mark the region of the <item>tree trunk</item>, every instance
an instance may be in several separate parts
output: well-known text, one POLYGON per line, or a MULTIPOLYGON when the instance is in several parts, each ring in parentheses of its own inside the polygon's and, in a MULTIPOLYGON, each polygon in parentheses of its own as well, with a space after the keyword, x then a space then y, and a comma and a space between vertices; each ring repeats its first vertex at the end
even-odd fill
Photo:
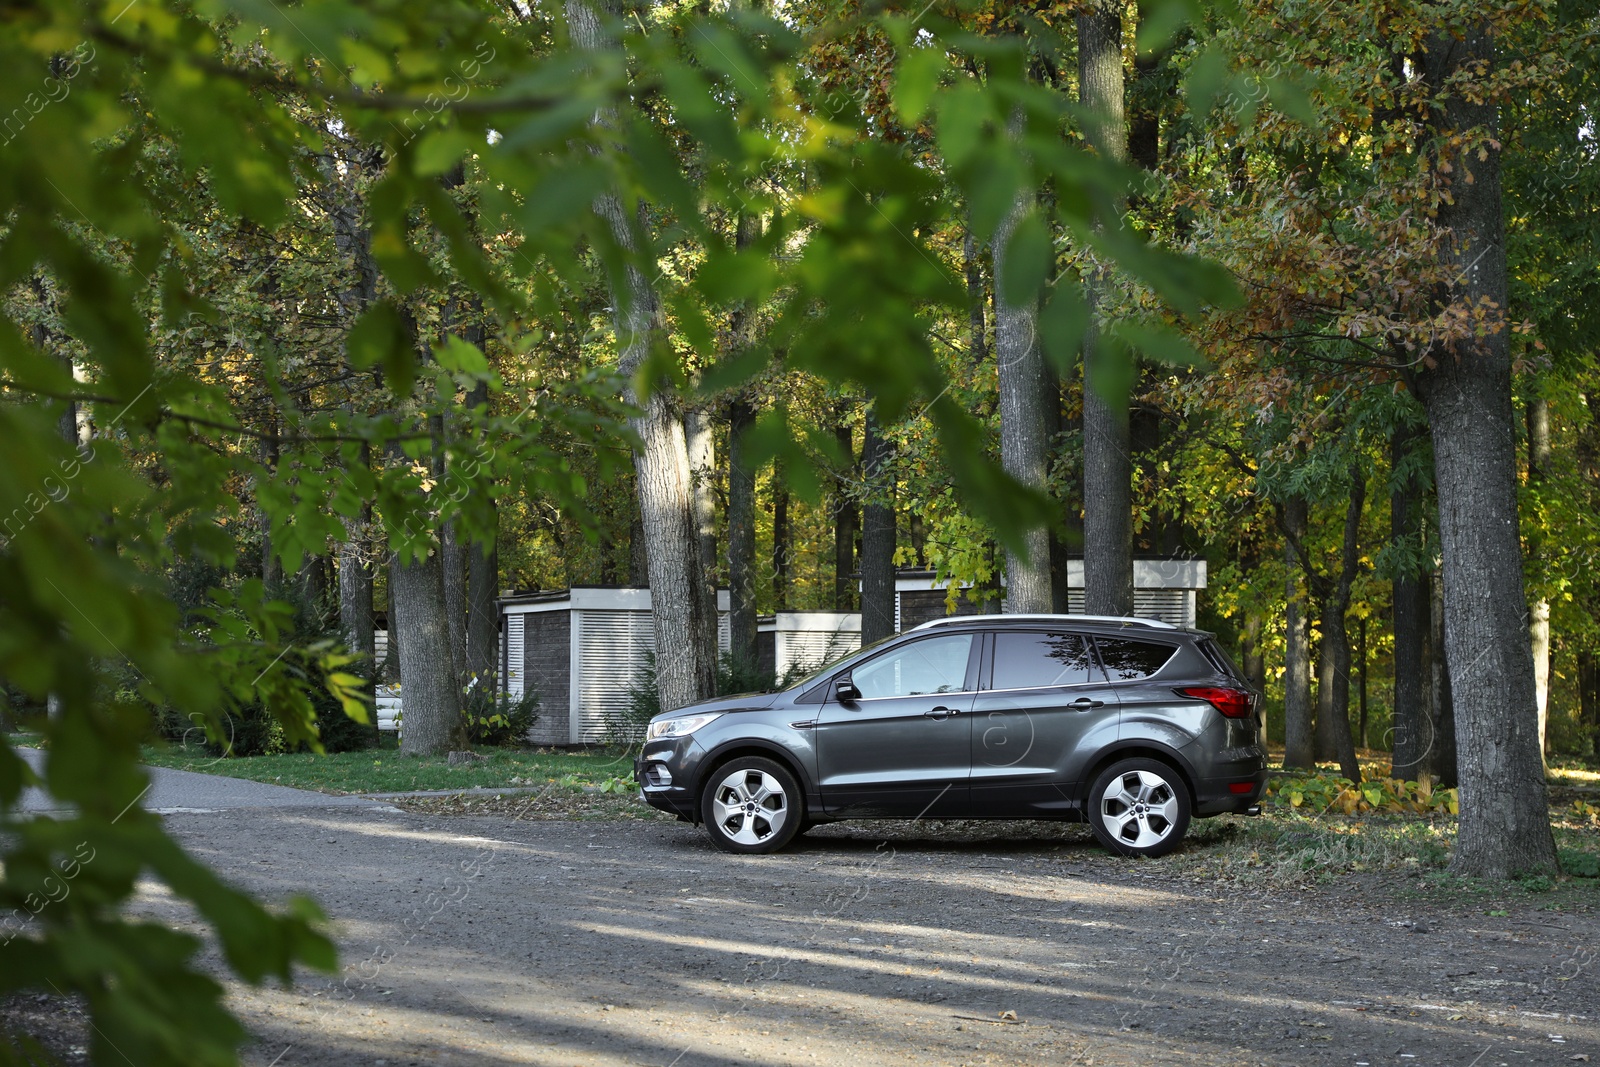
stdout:
MULTIPOLYGON (((1301 571, 1298 556, 1292 544, 1285 544, 1286 573, 1285 712, 1285 769, 1311 769, 1314 765, 1310 679, 1309 628, 1300 576, 1301 571)), ((1303 535, 1306 519, 1306 505, 1304 499, 1294 498, 1284 504, 1285 526, 1296 531, 1296 536, 1303 535)))
POLYGON ((1338 760, 1343 776, 1356 784, 1362 780, 1350 727, 1349 704, 1351 654, 1346 617, 1352 585, 1359 566, 1359 526, 1365 498, 1365 477, 1359 469, 1352 469, 1350 476, 1349 500, 1343 534, 1340 571, 1324 599, 1321 621, 1322 645, 1320 652, 1317 721, 1317 743, 1319 759, 1338 760))
MULTIPOLYGON (((1539 744, 1541 756, 1548 752, 1547 733, 1550 667, 1550 602, 1542 596, 1536 596, 1530 606, 1529 618, 1530 648, 1533 661, 1539 744)), ((1544 480, 1551 456, 1549 407, 1547 399, 1541 396, 1528 399, 1526 406, 1528 445, 1528 479, 1530 487, 1538 488, 1544 480)), ((1536 573, 1542 569, 1542 542, 1536 535, 1528 538, 1528 562, 1536 573)))
POLYGON ((1490 328, 1452 343, 1437 343, 1428 354, 1433 366, 1418 377, 1433 439, 1443 568, 1445 633, 1460 771, 1460 824, 1451 870, 1462 875, 1497 878, 1557 872, 1541 755, 1519 537, 1509 344, 1503 312, 1508 300, 1496 105, 1455 85, 1459 78, 1487 78, 1494 59, 1493 39, 1484 23, 1474 23, 1458 39, 1443 30, 1430 38, 1424 77, 1434 92, 1445 96, 1438 133, 1452 170, 1438 175, 1452 195, 1438 207, 1437 220, 1447 238, 1440 254, 1453 280, 1442 300, 1465 314, 1489 308, 1490 328))
MULTIPOLYGON (((261 541, 261 576, 268 597, 281 597, 283 580, 282 564, 273 546, 270 515, 258 503, 257 510, 261 541)), ((263 468, 262 479, 270 479, 278 464, 280 452, 277 434, 276 414, 268 413, 267 426, 260 443, 261 461, 263 468)), ((261 499, 260 494, 255 494, 257 501, 261 499)))
POLYGON ((1597 734, 1600 730, 1600 656, 1588 651, 1578 653, 1578 693, 1581 725, 1587 738, 1587 754, 1591 755, 1600 750, 1600 746, 1597 742, 1597 734))
MULTIPOLYGON (((493 539, 469 545, 467 552, 467 673, 483 685, 498 676, 500 652, 498 605, 498 548, 493 539)), ((491 513, 497 524, 497 512, 491 513)), ((503 686, 502 679, 496 683, 503 686)))
POLYGON ((894 553, 896 546, 896 527, 894 505, 894 486, 889 474, 890 445, 881 435, 874 412, 867 413, 863 458, 864 475, 869 495, 864 506, 861 561, 861 642, 866 645, 896 633, 894 553))
MULTIPOLYGON (((1266 672, 1262 641, 1264 619, 1260 612, 1252 609, 1246 611, 1240 641, 1241 668, 1247 682, 1259 693, 1265 694, 1266 672)), ((1259 717, 1259 741, 1263 747, 1268 743, 1266 718, 1264 714, 1259 717)))
MULTIPOLYGON (((1023 219, 1038 208, 1032 190, 1022 189, 994 234, 992 252, 996 282, 996 346, 1002 467, 1025 486, 1044 492, 1047 482, 1046 396, 1041 388, 1044 377, 1044 362, 1038 336, 1038 296, 1030 293, 1020 304, 1013 304, 1004 292, 1010 240, 1023 219)), ((1020 545, 1005 547, 1006 584, 1004 610, 1009 613, 1048 613, 1051 609, 1051 590, 1049 533, 1043 526, 1021 532, 1020 545)), ((1020 137, 1023 127, 1023 113, 1015 110, 1010 124, 1012 137, 1020 137)))
POLYGON ((780 461, 774 461, 771 478, 773 501, 773 539, 771 557, 771 569, 774 610, 783 611, 788 609, 789 583, 789 566, 791 534, 789 514, 790 499, 785 469, 780 461))
POLYGON ((372 504, 363 504, 360 519, 345 541, 338 543, 339 579, 339 630, 344 636, 344 646, 364 660, 356 666, 370 678, 377 677, 374 672, 376 651, 373 620, 373 570, 368 556, 373 516, 372 504))
MULTIPOLYGON (((642 410, 629 421, 640 444, 633 456, 650 588, 656 648, 656 679, 662 709, 667 712, 714 695, 716 674, 716 619, 706 615, 702 593, 705 584, 694 512, 693 489, 683 422, 667 383, 660 383, 646 396, 634 395, 632 381, 664 329, 660 307, 652 282, 641 268, 640 220, 630 218, 617 194, 607 191, 594 197, 594 213, 608 228, 616 246, 626 258, 613 283, 614 327, 619 350, 618 369, 629 385, 629 399, 642 410)), ((580 0, 568 0, 565 10, 572 41, 580 51, 595 52, 615 47, 606 37, 595 9, 580 0)), ((596 125, 615 125, 615 115, 597 114, 596 125)), ((607 3, 607 13, 616 16, 615 3, 607 3)))
MULTIPOLYGON (((375 738, 378 734, 375 695, 381 665, 376 660, 374 608, 375 556, 378 546, 373 529, 373 511, 371 501, 363 501, 358 517, 345 521, 345 538, 336 545, 341 630, 349 651, 365 657, 363 669, 370 680, 366 690, 375 738)), ((350 273, 343 275, 338 297, 346 330, 370 306, 378 291, 379 270, 371 251, 371 232, 363 216, 364 206, 354 181, 360 167, 337 168, 330 160, 321 170, 329 189, 329 207, 335 246, 342 263, 348 260, 350 273)), ((396 668, 394 625, 389 623, 391 671, 396 668)), ((361 466, 368 469, 373 459, 368 444, 361 445, 361 466)), ((357 407, 353 396, 345 408, 353 413, 357 407)))
POLYGON ((741 396, 731 401, 729 407, 728 458, 728 565, 730 596, 730 623, 731 653, 735 662, 756 663, 757 619, 755 576, 755 473, 745 458, 746 450, 745 435, 755 422, 754 412, 747 399, 741 396))
POLYGON ((717 556, 716 523, 714 496, 716 469, 713 429, 709 415, 701 409, 692 409, 685 413, 686 444, 693 483, 693 514, 700 559, 702 612, 711 622, 711 642, 714 650, 717 646, 717 590, 715 580, 717 556))
MULTIPOLYGON (((728 404, 727 566, 730 595, 730 654, 733 661, 753 667, 758 660, 755 570, 755 471, 747 460, 746 435, 755 423, 755 410, 747 393, 738 393, 728 404)), ((756 320, 750 306, 741 305, 731 313, 729 335, 735 356, 746 352, 755 341, 756 320)), ((745 210, 736 221, 735 242, 737 251, 745 251, 759 239, 763 225, 759 216, 745 210)))
POLYGON ((630 518, 629 531, 629 550, 627 580, 628 586, 635 588, 645 588, 649 586, 648 557, 643 521, 638 509, 638 497, 636 491, 632 499, 633 513, 630 518))
MULTIPOLYGON (((467 578, 466 601, 466 651, 465 672, 481 684, 494 684, 496 693, 504 687, 504 679, 498 679, 500 652, 498 608, 497 604, 499 576, 497 546, 499 526, 498 506, 491 496, 482 504, 487 510, 487 528, 478 539, 468 543, 466 551, 467 578)), ((488 403, 488 386, 480 382, 467 397, 468 407, 475 409, 488 403)))
POLYGON ((467 683, 467 616, 466 553, 458 535, 455 522, 445 523, 440 534, 440 572, 445 609, 446 627, 452 662, 457 670, 458 685, 464 687, 467 683))
POLYGON ((404 681, 400 671, 400 635, 395 621, 394 598, 395 580, 394 571, 397 564, 391 552, 388 564, 384 567, 385 579, 385 611, 386 649, 383 675, 381 680, 388 684, 403 685, 404 681))
POLYGON ((1359 728, 1356 741, 1359 749, 1366 750, 1368 746, 1369 709, 1368 698, 1368 677, 1369 663, 1367 637, 1367 618, 1363 616, 1358 619, 1358 633, 1356 649, 1359 684, 1359 728))
POLYGON ((1430 687, 1430 709, 1433 719, 1434 754, 1432 764, 1440 786, 1454 789, 1459 783, 1459 762, 1448 655, 1445 640, 1446 622, 1443 599, 1443 578, 1438 571, 1429 577, 1431 627, 1429 639, 1430 687))
MULTIPOLYGON (((1122 357, 1101 344, 1096 316, 1110 283, 1106 272, 1098 271, 1085 278, 1085 288, 1090 308, 1090 324, 1084 338, 1084 604, 1086 613, 1120 616, 1133 613, 1131 463, 1127 389, 1115 384, 1127 378, 1111 362, 1122 357)), ((1121 15, 1122 5, 1111 0, 1090 0, 1087 13, 1078 16, 1080 98, 1088 142, 1102 156, 1121 163, 1127 160, 1121 15)))
POLYGON ((412 755, 438 755, 464 746, 458 678, 452 664, 443 585, 441 555, 436 547, 426 558, 404 564, 394 559, 390 569, 390 635, 399 639, 403 710, 401 752, 412 755))
POLYGON ((981 260, 971 226, 969 213, 964 221, 963 230, 963 263, 968 301, 969 348, 968 365, 975 369, 987 358, 986 289, 983 278, 981 260))
POLYGON ((1423 493, 1420 476, 1406 472, 1421 441, 1421 434, 1409 427, 1396 431, 1391 440, 1391 465, 1395 478, 1391 499, 1391 542, 1397 561, 1392 586, 1394 649, 1393 742, 1392 777, 1413 782, 1430 771, 1429 757, 1433 744, 1433 725, 1428 711, 1426 647, 1430 618, 1430 599, 1426 575, 1413 569, 1423 548, 1421 512, 1423 493))
POLYGON ((847 416, 847 410, 841 410, 835 429, 836 440, 841 452, 847 459, 847 477, 843 477, 836 483, 834 491, 834 515, 835 519, 834 540, 834 610, 840 612, 853 612, 856 603, 855 572, 855 546, 859 514, 853 490, 853 483, 859 476, 859 466, 855 457, 852 428, 847 416))

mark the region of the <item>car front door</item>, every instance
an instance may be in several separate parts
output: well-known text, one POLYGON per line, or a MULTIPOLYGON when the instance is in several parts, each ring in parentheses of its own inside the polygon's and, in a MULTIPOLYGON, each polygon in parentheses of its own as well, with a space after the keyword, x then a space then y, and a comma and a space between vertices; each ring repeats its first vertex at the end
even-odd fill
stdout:
POLYGON ((1077 786, 1102 748, 1118 739, 1118 698, 1095 659, 1092 646, 1082 635, 1059 631, 1005 631, 992 634, 973 710, 971 804, 975 817, 1060 817, 1076 807, 1077 786))
POLYGON ((898 645, 854 666, 849 673, 834 682, 817 722, 817 753, 820 788, 825 809, 831 816, 865 818, 956 817, 967 810, 972 700, 981 638, 971 633, 933 635, 898 645), (840 700, 837 695, 840 681, 847 679, 860 694, 857 698, 840 700))

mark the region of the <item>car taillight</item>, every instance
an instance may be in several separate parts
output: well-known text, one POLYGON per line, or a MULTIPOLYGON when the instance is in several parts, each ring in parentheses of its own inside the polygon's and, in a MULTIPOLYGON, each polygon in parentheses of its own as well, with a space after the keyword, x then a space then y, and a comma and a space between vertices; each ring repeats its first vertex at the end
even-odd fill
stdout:
POLYGON ((1248 690, 1224 687, 1201 686, 1180 687, 1175 691, 1180 695, 1206 701, 1227 718, 1247 718, 1251 716, 1254 697, 1248 690))

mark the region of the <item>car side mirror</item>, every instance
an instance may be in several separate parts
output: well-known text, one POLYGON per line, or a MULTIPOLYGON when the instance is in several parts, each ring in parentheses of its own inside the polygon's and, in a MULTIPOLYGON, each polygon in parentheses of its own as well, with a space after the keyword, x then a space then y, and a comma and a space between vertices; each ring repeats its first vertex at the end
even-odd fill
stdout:
POLYGON ((862 699, 862 693, 848 675, 838 680, 835 687, 835 697, 842 702, 853 702, 862 699))

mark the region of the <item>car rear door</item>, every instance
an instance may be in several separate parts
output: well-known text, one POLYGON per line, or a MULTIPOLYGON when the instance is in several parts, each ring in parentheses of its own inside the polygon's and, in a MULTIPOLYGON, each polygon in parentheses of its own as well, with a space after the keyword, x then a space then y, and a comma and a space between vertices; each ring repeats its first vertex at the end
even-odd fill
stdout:
POLYGON ((834 817, 953 817, 966 814, 970 765, 971 712, 981 638, 971 633, 932 635, 893 646, 877 656, 854 665, 848 676, 862 694, 858 700, 841 701, 836 697, 837 678, 817 719, 818 778, 825 810, 834 817))
POLYGON ((1081 634, 1063 630, 1006 630, 991 634, 973 711, 971 801, 975 817, 1059 817, 1076 807, 1077 786, 1100 750, 1117 739, 1119 707, 1117 697, 1095 658, 1091 643, 1081 634))

